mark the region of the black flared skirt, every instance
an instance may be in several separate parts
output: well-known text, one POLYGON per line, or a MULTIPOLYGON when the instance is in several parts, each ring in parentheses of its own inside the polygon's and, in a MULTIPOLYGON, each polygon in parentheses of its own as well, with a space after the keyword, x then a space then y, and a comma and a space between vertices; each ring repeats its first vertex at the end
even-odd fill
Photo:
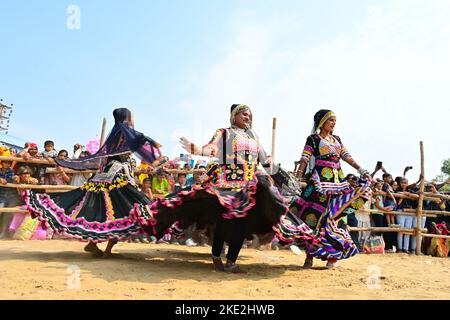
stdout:
POLYGON ((137 234, 143 232, 135 212, 135 208, 140 205, 148 205, 152 202, 133 185, 124 179, 118 179, 111 183, 97 183, 89 182, 78 189, 68 192, 50 194, 25 191, 23 195, 26 205, 32 216, 42 221, 44 226, 51 229, 56 233, 71 238, 98 243, 114 239, 120 241, 126 240, 137 234))
POLYGON ((273 232, 273 227, 279 223, 282 216, 288 212, 288 205, 275 186, 270 176, 262 174, 257 174, 255 179, 244 188, 238 190, 218 188, 212 185, 200 186, 194 186, 189 190, 180 191, 171 195, 165 199, 156 201, 150 206, 143 205, 137 206, 136 212, 145 231, 159 239, 172 230, 174 225, 179 229, 184 229, 195 223, 199 229, 217 224, 222 219, 247 219, 246 237, 250 239, 252 234, 263 235, 273 232))

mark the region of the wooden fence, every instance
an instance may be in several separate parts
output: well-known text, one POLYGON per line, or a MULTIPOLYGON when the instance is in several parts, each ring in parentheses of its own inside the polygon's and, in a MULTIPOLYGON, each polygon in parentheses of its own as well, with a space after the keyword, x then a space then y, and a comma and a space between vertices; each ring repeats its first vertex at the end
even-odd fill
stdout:
MULTIPOLYGON (((427 230, 421 228, 422 217, 449 216, 450 212, 444 211, 423 210, 423 201, 440 199, 443 200, 450 200, 450 196, 447 195, 425 192, 425 179, 424 150, 423 142, 420 142, 421 172, 420 188, 418 194, 403 194, 397 193, 393 195, 397 198, 405 198, 418 201, 417 209, 407 209, 403 212, 391 211, 385 211, 370 209, 359 210, 360 213, 375 214, 386 214, 412 216, 417 217, 417 226, 413 228, 374 227, 360 228, 348 228, 352 231, 392 232, 412 235, 417 237, 417 244, 416 253, 419 254, 422 250, 422 241, 423 237, 450 239, 450 236, 431 234, 427 233, 427 230)), ((16 184, 7 184, 0 187, 22 190, 26 189, 41 190, 48 192, 62 192, 77 189, 75 186, 61 185, 38 185, 16 184)), ((50 160, 26 160, 22 158, 0 156, 0 161, 9 161, 42 165, 49 167, 45 173, 54 174, 58 173, 58 169, 54 168, 56 163, 50 160)), ((27 212, 28 211, 15 208, 0 208, 0 214, 10 214, 27 212)), ((195 170, 171 170, 165 170, 170 173, 204 173, 205 169, 195 170)), ((82 173, 91 174, 97 172, 92 170, 84 171, 79 171, 67 169, 63 169, 67 174, 82 173)), ((305 182, 301 182, 302 187, 306 186, 305 182)))

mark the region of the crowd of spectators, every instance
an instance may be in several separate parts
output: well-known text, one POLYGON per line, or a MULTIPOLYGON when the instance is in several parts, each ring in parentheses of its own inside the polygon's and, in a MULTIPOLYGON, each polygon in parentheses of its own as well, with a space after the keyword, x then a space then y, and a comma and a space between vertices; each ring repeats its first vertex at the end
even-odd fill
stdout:
MULTIPOLYGON (((27 163, 16 161, 2 160, 0 164, 0 208, 10 208, 20 206, 23 202, 17 189, 1 187, 7 184, 50 185, 70 185, 78 187, 85 183, 93 175, 89 173, 68 173, 56 164, 52 159, 79 159, 90 155, 81 144, 76 144, 71 155, 64 149, 57 151, 54 141, 45 141, 44 148, 40 153, 37 143, 27 143, 20 152, 14 148, 0 147, 0 155, 8 157, 19 157, 25 160, 47 160, 50 165, 27 163), (47 168, 56 168, 55 172, 49 173, 47 168)), ((382 163, 378 163, 372 175, 372 197, 365 205, 365 209, 375 209, 377 213, 367 214, 357 212, 348 216, 346 221, 350 227, 384 227, 408 229, 416 228, 418 223, 417 218, 412 215, 393 214, 390 212, 403 212, 407 209, 416 209, 418 196, 420 177, 417 182, 410 184, 406 173, 413 168, 407 167, 401 176, 395 178, 383 167, 382 163), (393 194, 401 194, 409 198, 399 198, 393 194), (384 172, 381 177, 375 178, 380 171, 384 172)), ((188 190, 192 186, 200 183, 202 173, 206 171, 208 164, 201 160, 196 163, 190 156, 180 155, 180 157, 172 160, 166 158, 157 168, 145 163, 138 164, 136 160, 132 160, 135 182, 151 201, 164 197, 181 190, 188 190)), ((412 254, 417 248, 416 237, 398 232, 373 233, 369 232, 351 232, 353 240, 360 245, 373 234, 383 237, 386 252, 408 253, 412 254)), ((207 245, 208 241, 204 230, 197 230, 194 226, 187 230, 183 239, 172 239, 169 234, 158 242, 184 244, 190 246, 207 245)), ((424 217, 420 223, 422 227, 427 229, 431 233, 448 234, 449 216, 437 215, 434 217, 424 217)), ((424 201, 424 210, 443 211, 450 211, 450 202, 437 198, 424 201)), ((13 216, 9 214, 0 214, 0 239, 12 237, 8 229, 13 216)), ((436 244, 428 238, 424 238, 423 254, 432 254, 436 244)), ((426 191, 438 194, 445 183, 439 184, 432 182, 426 182, 426 191)), ((157 241, 153 238, 142 235, 135 237, 129 241, 148 243, 157 241)), ((358 177, 350 173, 346 179, 352 187, 356 188, 358 184, 358 177)), ((442 240, 443 249, 447 256, 450 248, 450 241, 442 240)))
MULTIPOLYGON (((410 184, 406 173, 413 168, 407 166, 402 175, 395 178, 379 163, 372 175, 373 180, 371 185, 372 193, 371 199, 366 204, 365 209, 377 210, 369 214, 362 213, 348 216, 348 224, 352 227, 383 227, 407 229, 417 228, 418 224, 417 217, 411 212, 407 215, 408 209, 417 209, 419 196, 421 177, 414 183, 410 184), (383 172, 381 178, 375 178, 379 171, 383 172), (404 211, 405 214, 392 214, 404 211), (394 194, 405 196, 403 197, 394 196, 394 194)), ((417 237, 401 232, 352 232, 352 239, 362 246, 366 239, 373 235, 382 236, 386 253, 402 253, 415 254, 417 246, 417 237)), ((447 235, 450 221, 449 216, 436 214, 435 218, 423 216, 419 226, 431 233, 438 233, 447 235)), ((422 253, 435 255, 436 246, 442 247, 444 256, 449 256, 450 242, 443 239, 435 239, 423 238, 422 253)), ((437 197, 432 200, 428 199, 423 202, 423 210, 442 211, 450 212, 450 201, 437 197)), ((450 183, 450 179, 443 183, 425 181, 425 191, 439 195, 439 190, 450 183)), ((346 177, 350 185, 354 187, 358 186, 358 178, 351 174, 346 177)))
MULTIPOLYGON (((56 150, 54 141, 44 141, 44 148, 41 152, 36 143, 26 143, 21 151, 14 148, 1 147, 0 156, 14 158, 21 158, 27 161, 32 160, 43 160, 49 163, 34 163, 6 160, 0 161, 0 208, 13 208, 24 204, 17 189, 4 187, 8 184, 25 184, 33 186, 41 185, 50 186, 65 186, 70 185, 76 187, 81 186, 91 178, 92 173, 67 171, 60 167, 52 160, 57 158, 63 160, 83 158, 91 154, 80 144, 75 144, 71 156, 66 149, 56 150), (53 171, 49 172, 50 167, 53 171)), ((160 198, 164 198, 170 194, 181 190, 188 189, 193 185, 199 183, 201 174, 206 170, 207 163, 201 160, 196 163, 191 157, 182 155, 180 157, 170 161, 166 158, 157 168, 145 163, 138 164, 136 160, 132 160, 135 182, 151 201, 160 198)), ((0 214, 0 239, 7 239, 12 237, 9 228, 13 215, 9 214, 0 214)), ((145 242, 156 241, 143 236, 139 236, 132 240, 138 242, 145 242)), ((189 238, 182 241, 191 245, 198 245, 195 241, 189 238)), ((161 242, 173 242, 170 237, 166 238, 161 242)))

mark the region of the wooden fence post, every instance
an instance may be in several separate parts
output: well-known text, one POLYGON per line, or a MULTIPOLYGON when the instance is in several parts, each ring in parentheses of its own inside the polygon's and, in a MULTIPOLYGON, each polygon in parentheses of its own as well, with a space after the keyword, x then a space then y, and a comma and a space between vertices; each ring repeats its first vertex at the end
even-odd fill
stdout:
POLYGON ((424 145, 422 141, 420 143, 421 171, 420 187, 418 204, 417 211, 417 216, 416 239, 416 254, 420 256, 422 249, 422 228, 421 223, 422 225, 423 210, 423 206, 425 187, 425 176, 424 153, 424 145))
POLYGON ((107 121, 106 116, 103 120, 102 127, 102 129, 100 141, 100 149, 103 146, 106 140, 106 135, 107 121))
POLYGON ((275 173, 273 171, 273 169, 276 164, 275 160, 276 150, 276 138, 277 122, 277 118, 273 118, 273 122, 272 137, 272 146, 271 161, 272 165, 271 166, 271 173, 275 173))

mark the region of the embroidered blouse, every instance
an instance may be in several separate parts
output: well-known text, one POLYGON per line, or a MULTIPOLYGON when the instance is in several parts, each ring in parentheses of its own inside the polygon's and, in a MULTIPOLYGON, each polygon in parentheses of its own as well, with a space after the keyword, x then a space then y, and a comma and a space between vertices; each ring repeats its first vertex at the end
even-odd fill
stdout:
POLYGON ((260 160, 260 152, 263 151, 256 139, 248 131, 234 127, 226 129, 218 129, 209 143, 202 148, 211 150, 210 156, 219 159, 200 181, 203 183, 210 183, 220 188, 224 188, 239 189, 246 186, 250 181, 254 181, 256 172, 256 168, 260 160))
POLYGON ((329 156, 335 156, 339 158, 344 160, 352 156, 350 154, 343 144, 340 137, 333 135, 333 143, 327 140, 322 138, 319 134, 315 134, 308 137, 302 156, 301 161, 309 163, 312 156, 313 156, 317 159, 323 158, 329 156))

